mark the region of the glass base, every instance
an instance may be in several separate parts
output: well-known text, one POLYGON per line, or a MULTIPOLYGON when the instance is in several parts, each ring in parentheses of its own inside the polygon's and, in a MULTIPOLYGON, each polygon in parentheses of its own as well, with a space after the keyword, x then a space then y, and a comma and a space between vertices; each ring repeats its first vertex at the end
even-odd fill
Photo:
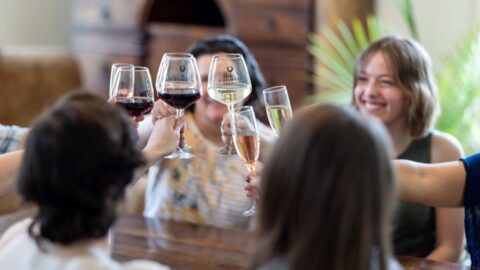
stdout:
POLYGON ((189 159, 193 157, 194 155, 188 152, 187 152, 177 149, 176 151, 164 157, 164 158, 169 159, 189 159))
POLYGON ((236 155, 237 153, 235 148, 232 142, 231 144, 222 148, 217 151, 217 153, 224 155, 236 155))
POLYGON ((242 213, 244 217, 245 216, 253 216, 256 212, 256 201, 254 201, 251 207, 247 210, 242 213))

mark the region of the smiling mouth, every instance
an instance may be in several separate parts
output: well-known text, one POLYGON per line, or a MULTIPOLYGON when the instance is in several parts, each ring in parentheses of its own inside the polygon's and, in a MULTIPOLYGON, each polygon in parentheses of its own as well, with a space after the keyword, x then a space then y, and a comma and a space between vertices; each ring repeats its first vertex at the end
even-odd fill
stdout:
POLYGON ((368 110, 376 110, 381 109, 385 107, 385 105, 381 104, 380 104, 364 103, 364 107, 368 110))

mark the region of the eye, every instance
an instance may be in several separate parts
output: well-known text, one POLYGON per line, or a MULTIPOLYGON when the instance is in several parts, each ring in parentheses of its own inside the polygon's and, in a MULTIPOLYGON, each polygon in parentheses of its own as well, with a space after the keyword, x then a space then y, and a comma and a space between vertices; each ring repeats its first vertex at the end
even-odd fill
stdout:
POLYGON ((394 82, 390 79, 380 79, 379 81, 381 85, 386 86, 390 86, 394 85, 394 82))
POLYGON ((367 81, 367 77, 363 75, 359 75, 358 77, 357 75, 357 82, 366 82, 367 81))

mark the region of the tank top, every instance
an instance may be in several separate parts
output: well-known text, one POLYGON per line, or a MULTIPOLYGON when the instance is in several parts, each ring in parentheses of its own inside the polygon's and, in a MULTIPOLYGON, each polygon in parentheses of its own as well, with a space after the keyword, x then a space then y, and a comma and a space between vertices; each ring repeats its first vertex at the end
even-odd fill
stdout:
MULTIPOLYGON (((436 242, 435 217, 435 208, 420 204, 403 202, 399 201, 394 215, 393 234, 393 240, 394 254, 399 255, 425 257, 434 250, 436 242)), ((426 136, 412 141, 406 150, 396 158, 425 163, 431 163, 431 148, 432 132, 426 136)))

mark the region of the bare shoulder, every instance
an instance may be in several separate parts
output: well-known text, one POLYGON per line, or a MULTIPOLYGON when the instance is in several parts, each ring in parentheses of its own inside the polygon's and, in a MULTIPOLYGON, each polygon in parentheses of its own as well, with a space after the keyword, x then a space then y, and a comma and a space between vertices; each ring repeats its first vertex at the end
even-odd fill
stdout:
POLYGON ((444 162, 449 161, 457 160, 461 157, 464 156, 463 149, 459 141, 452 135, 441 131, 435 130, 432 135, 432 142, 431 153, 432 163, 444 162))

